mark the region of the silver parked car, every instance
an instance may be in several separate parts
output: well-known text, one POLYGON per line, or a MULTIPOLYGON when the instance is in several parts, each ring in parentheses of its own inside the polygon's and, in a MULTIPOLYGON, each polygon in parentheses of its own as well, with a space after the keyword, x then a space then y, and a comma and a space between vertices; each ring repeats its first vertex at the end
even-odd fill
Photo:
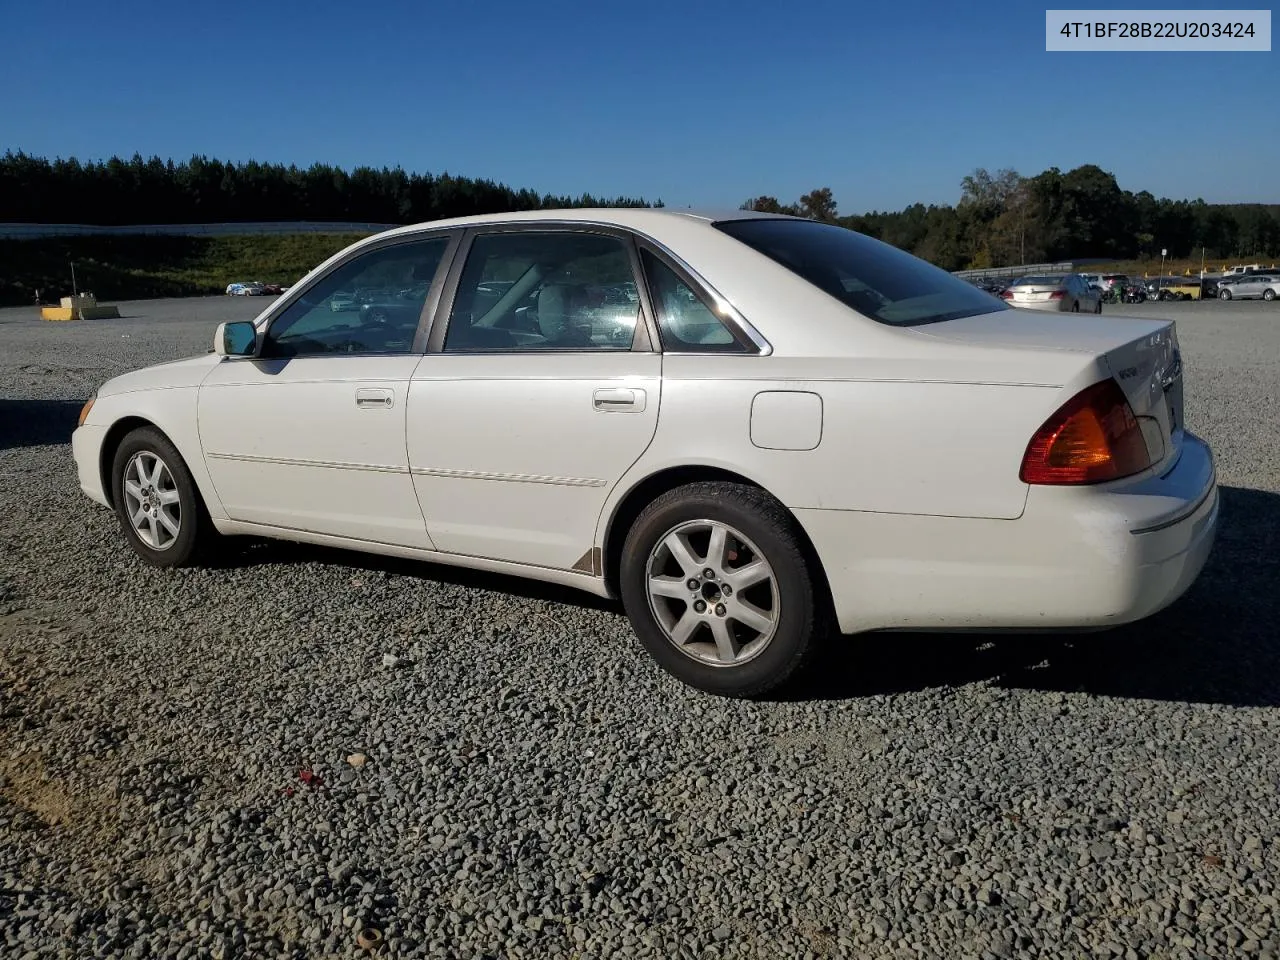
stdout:
POLYGON ((1218 295, 1222 300, 1259 298, 1270 301, 1274 300, 1280 293, 1280 276, 1273 274, 1250 273, 1236 278, 1224 278, 1219 282, 1218 295))
POLYGON ((1014 307, 1064 312, 1082 312, 1101 313, 1101 291, 1089 285, 1081 275, 1072 273, 1060 276, 1027 276, 1016 279, 1000 296, 1014 307))

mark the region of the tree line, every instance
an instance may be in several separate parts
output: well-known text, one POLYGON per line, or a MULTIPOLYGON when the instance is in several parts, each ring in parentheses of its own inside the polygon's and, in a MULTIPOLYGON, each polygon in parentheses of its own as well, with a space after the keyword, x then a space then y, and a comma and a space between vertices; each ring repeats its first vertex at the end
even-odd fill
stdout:
MULTIPOLYGON (((181 163, 154 157, 82 162, 74 158, 50 160, 10 151, 0 158, 0 222, 81 223, 108 225, 296 220, 407 223, 484 213, 584 206, 627 207, 663 206, 640 198, 551 195, 483 179, 407 172, 399 168, 358 167, 350 171, 320 163, 306 168, 256 162, 232 163, 197 155, 181 163)), ((1124 259, 1159 257, 1162 248, 1173 258, 1195 257, 1203 248, 1208 259, 1280 254, 1280 204, 1219 204, 1154 197, 1151 193, 1121 190, 1114 175, 1093 164, 1063 172, 1055 167, 1029 178, 1013 170, 977 170, 962 179, 960 200, 954 205, 914 204, 902 210, 840 215, 830 187, 813 190, 790 204, 767 195, 749 199, 742 208, 789 213, 838 224, 874 236, 950 270, 1089 257, 1124 259)))
POLYGON ((1202 200, 1174 200, 1121 190, 1114 175, 1090 163, 1064 173, 1055 167, 1028 178, 1009 168, 994 173, 980 168, 962 179, 960 200, 955 206, 914 204, 901 211, 840 216, 831 188, 819 188, 786 205, 771 196, 754 197, 743 204, 743 209, 794 214, 841 225, 876 237, 950 270, 1098 257, 1114 260, 1159 259, 1163 248, 1174 259, 1204 255, 1209 259, 1280 254, 1280 204, 1209 204, 1202 200))
POLYGON ((0 158, 0 222, 73 223, 108 225, 247 222, 254 221, 333 221, 383 223, 408 223, 486 213, 570 207, 659 207, 642 199, 557 196, 480 179, 444 174, 409 173, 401 169, 359 167, 349 171, 329 165, 315 164, 306 168, 256 162, 231 163, 196 155, 181 164, 155 157, 82 162, 74 158, 50 160, 10 151, 0 158))

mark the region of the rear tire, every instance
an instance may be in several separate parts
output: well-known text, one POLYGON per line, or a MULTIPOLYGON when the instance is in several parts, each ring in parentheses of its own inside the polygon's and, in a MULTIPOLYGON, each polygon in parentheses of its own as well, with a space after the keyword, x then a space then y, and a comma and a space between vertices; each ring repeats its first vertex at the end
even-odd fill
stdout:
POLYGON ((182 457, 164 434, 154 427, 140 427, 126 435, 115 452, 111 470, 111 494, 116 513, 129 544, 144 561, 155 567, 178 567, 191 565, 210 551, 217 536, 195 483, 182 457))
POLYGON ((818 591, 797 520, 774 498, 756 487, 726 482, 698 482, 671 490, 645 507, 628 532, 620 567, 620 585, 623 603, 640 642, 662 668, 685 683, 706 692, 729 697, 756 697, 778 688, 803 666, 827 622, 825 593, 818 591))

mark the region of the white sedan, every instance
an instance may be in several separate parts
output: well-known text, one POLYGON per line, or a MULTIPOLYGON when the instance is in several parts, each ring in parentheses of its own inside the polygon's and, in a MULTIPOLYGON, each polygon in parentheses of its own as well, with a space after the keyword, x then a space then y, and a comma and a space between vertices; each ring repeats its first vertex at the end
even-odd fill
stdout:
POLYGON ((1088 282, 1083 276, 1076 274, 1068 274, 1060 276, 1026 276, 1017 278, 1000 296, 1015 307, 1036 310, 1097 313, 1102 313, 1102 291, 1088 282))
POLYGON ((219 325, 209 354, 112 378, 85 406, 72 442, 83 492, 116 511, 130 547, 157 567, 195 563, 222 534, 267 536, 515 574, 621 598, 639 638, 658 663, 688 684, 723 695, 759 695, 787 679, 826 631, 1091 629, 1133 622, 1168 606, 1191 586, 1208 558, 1219 514, 1214 460, 1207 445, 1184 428, 1182 365, 1171 322, 1025 312, 895 248, 833 224, 737 211, 720 217, 683 211, 616 209, 501 214, 404 227, 356 243, 319 266, 253 321, 219 325), (331 298, 360 286, 382 290, 371 309, 333 314, 331 298), (635 304, 605 303, 598 291, 633 284, 635 304))

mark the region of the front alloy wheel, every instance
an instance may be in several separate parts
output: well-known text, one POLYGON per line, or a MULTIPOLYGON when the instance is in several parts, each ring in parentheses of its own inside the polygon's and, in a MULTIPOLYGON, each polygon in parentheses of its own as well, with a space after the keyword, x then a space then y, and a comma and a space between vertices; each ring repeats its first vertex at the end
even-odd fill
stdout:
POLYGON ((181 533, 182 516, 181 497, 169 468, 162 458, 151 450, 140 450, 128 459, 122 480, 124 495, 124 508, 135 533, 149 548, 160 551, 172 548, 181 533))
POLYGON ((161 567, 175 567, 188 565, 211 551, 218 538, 187 465, 168 437, 152 426, 143 426, 128 433, 115 450, 112 458, 110 496, 126 538, 136 553, 149 564, 161 567))

